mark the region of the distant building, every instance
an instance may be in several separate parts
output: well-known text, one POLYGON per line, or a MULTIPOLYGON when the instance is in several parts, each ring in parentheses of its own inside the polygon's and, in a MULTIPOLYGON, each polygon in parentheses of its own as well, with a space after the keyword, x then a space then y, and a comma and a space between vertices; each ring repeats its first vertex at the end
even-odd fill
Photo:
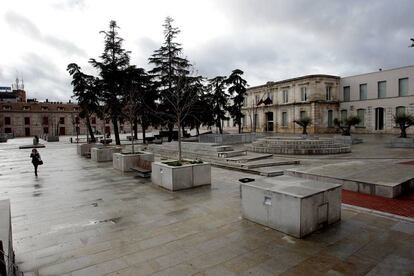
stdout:
MULTIPOLYGON (((309 133, 333 133, 337 131, 333 122, 335 118, 343 119, 351 115, 356 115, 361 119, 361 123, 352 131, 356 133, 399 133, 399 129, 393 121, 394 116, 401 111, 414 115, 414 66, 403 67, 342 78, 338 76, 324 75, 311 75, 274 82, 269 82, 263 85, 248 88, 244 107, 243 130, 248 131, 283 133, 301 133, 301 128, 292 121, 305 116, 311 117, 313 123, 309 128, 309 133)), ((228 131, 233 124, 225 121, 224 126, 228 131)), ((409 132, 414 133, 414 127, 409 129, 409 132)))
POLYGON ((243 131, 269 132, 284 133, 301 133, 301 128, 292 121, 304 117, 310 117, 313 123, 308 129, 310 133, 331 133, 335 132, 333 123, 333 119, 338 116, 339 106, 339 93, 340 77, 329 75, 309 75, 296 78, 284 80, 276 82, 269 82, 264 85, 248 88, 243 111, 244 115, 243 120, 243 131))
MULTIPOLYGON (((36 135, 41 136, 42 134, 61 135, 77 135, 75 134, 85 135, 87 130, 84 120, 79 118, 79 106, 75 103, 70 102, 66 103, 58 102, 51 102, 47 100, 43 102, 39 102, 35 99, 26 99, 26 93, 23 86, 17 80, 15 85, 11 87, 0 86, 0 133, 6 133, 16 137, 32 136, 36 135)), ((113 124, 108 120, 101 120, 96 116, 91 116, 91 127, 95 133, 113 133, 113 124)), ((129 126, 125 125, 123 121, 119 121, 120 132, 130 131, 129 126)))

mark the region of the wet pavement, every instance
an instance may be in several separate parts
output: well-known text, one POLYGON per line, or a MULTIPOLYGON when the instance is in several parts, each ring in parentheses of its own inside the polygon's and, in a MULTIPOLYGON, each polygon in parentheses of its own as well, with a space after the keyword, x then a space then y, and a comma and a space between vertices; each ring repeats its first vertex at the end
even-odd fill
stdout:
POLYGON ((238 178, 252 176, 241 172, 212 168, 212 186, 172 193, 153 186, 149 180, 135 177, 132 173, 123 174, 112 169, 112 163, 98 163, 76 156, 76 146, 64 142, 46 143, 46 148, 39 150, 45 164, 39 168, 39 177, 35 178, 29 156, 31 150, 19 150, 17 146, 30 143, 32 139, 13 139, 5 144, 0 144, 0 199, 10 198, 12 215, 14 248, 19 268, 27 275, 106 275, 278 275, 365 275, 408 275, 414 273, 414 223, 380 216, 343 207, 341 222, 299 240, 263 226, 241 219, 238 178))

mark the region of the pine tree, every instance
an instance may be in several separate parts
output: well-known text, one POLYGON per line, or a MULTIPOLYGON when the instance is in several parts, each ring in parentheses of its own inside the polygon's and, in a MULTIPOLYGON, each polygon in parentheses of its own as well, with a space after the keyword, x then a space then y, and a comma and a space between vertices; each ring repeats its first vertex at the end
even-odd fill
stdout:
POLYGON ((102 82, 102 99, 107 106, 111 117, 114 128, 115 139, 118 146, 120 142, 118 126, 118 120, 121 114, 122 106, 121 102, 122 94, 122 87, 124 83, 125 73, 126 69, 129 68, 129 63, 130 61, 129 56, 130 52, 125 50, 122 46, 123 39, 118 36, 118 27, 115 21, 110 21, 109 27, 109 31, 101 31, 100 33, 104 34, 104 51, 100 57, 100 61, 93 59, 89 61, 99 72, 102 82))
POLYGON ((220 134, 224 133, 223 132, 222 124, 222 120, 230 119, 226 115, 228 100, 229 96, 225 93, 226 83, 226 76, 217 76, 214 78, 209 80, 209 89, 211 94, 212 100, 212 105, 215 124, 219 129, 220 134))
POLYGON ((232 97, 233 105, 229 109, 230 114, 235 124, 238 125, 238 132, 241 133, 241 121, 243 117, 242 109, 244 101, 246 95, 246 91, 247 81, 240 76, 245 72, 239 69, 235 69, 226 81, 226 84, 231 85, 228 90, 232 97))
POLYGON ((81 71, 81 67, 74 63, 72 63, 67 66, 67 70, 73 79, 71 83, 73 86, 74 99, 75 97, 80 107, 80 111, 79 115, 81 118, 85 118, 87 127, 91 137, 91 141, 95 141, 95 139, 90 122, 90 117, 93 113, 97 113, 99 110, 99 96, 97 92, 96 85, 96 80, 93 76, 85 74, 81 71))
POLYGON ((158 84, 160 94, 160 104, 159 108, 162 112, 164 123, 168 128, 170 133, 169 138, 170 142, 172 139, 172 134, 176 118, 175 114, 176 112, 173 106, 177 102, 171 103, 171 96, 178 92, 177 86, 180 81, 182 85, 185 77, 189 76, 191 64, 186 58, 182 57, 182 48, 180 43, 175 42, 175 39, 180 32, 179 28, 171 26, 174 20, 170 17, 167 17, 163 25, 164 29, 164 41, 160 48, 154 51, 154 54, 149 59, 149 63, 156 66, 149 72, 154 75, 158 84))

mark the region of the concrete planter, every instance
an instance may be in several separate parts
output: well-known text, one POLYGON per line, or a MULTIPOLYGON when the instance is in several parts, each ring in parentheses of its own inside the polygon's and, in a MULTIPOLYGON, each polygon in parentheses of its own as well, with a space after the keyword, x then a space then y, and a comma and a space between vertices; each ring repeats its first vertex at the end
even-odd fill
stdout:
POLYGON ((172 191, 187 189, 199 186, 207 185, 211 185, 211 166, 209 163, 193 164, 185 164, 181 166, 171 166, 167 164, 160 162, 154 162, 152 165, 152 173, 151 175, 152 183, 172 191))
POLYGON ((141 160, 146 160, 152 162, 154 161, 154 156, 153 154, 149 152, 145 152, 141 151, 133 154, 118 153, 114 153, 113 156, 113 167, 118 170, 120 170, 123 172, 131 171, 130 169, 131 167, 135 167, 138 160, 143 159, 141 160))
POLYGON ((81 156, 86 156, 90 154, 91 152, 91 148, 95 147, 96 145, 91 143, 89 144, 77 144, 77 154, 81 156))
POLYGON ((95 148, 91 148, 91 159, 94 161, 99 162, 103 162, 112 161, 113 159, 113 153, 117 153, 121 152, 122 147, 104 147, 100 148, 96 147, 95 148))
POLYGON ((390 144, 390 147, 393 148, 414 148, 414 139, 412 138, 405 138, 395 137, 397 138, 393 138, 390 144))
POLYGON ((59 140, 59 136, 57 136, 47 135, 46 137, 46 141, 49 142, 58 142, 59 140))

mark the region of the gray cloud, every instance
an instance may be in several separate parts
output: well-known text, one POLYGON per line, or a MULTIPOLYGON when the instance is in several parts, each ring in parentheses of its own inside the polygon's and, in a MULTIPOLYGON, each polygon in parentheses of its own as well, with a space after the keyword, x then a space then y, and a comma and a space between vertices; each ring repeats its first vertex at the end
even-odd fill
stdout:
POLYGON ((58 10, 65 10, 80 9, 80 10, 84 9, 85 5, 85 1, 83 0, 61 0, 57 3, 53 3, 52 6, 54 8, 58 10))
POLYGON ((14 12, 10 11, 5 14, 5 19, 9 26, 17 31, 21 32, 22 34, 31 38, 36 41, 46 44, 48 46, 52 47, 66 55, 76 55, 82 57, 86 57, 86 52, 78 47, 73 43, 69 41, 50 35, 43 35, 36 25, 27 18, 14 12))

